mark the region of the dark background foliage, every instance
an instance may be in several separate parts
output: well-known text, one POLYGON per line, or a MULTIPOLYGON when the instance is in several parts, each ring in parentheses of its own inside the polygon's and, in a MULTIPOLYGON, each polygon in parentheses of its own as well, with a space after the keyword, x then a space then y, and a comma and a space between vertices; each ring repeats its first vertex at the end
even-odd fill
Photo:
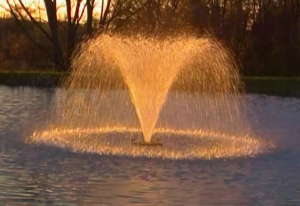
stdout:
POLYGON ((100 8, 100 13, 97 18, 94 10, 95 0, 77 1, 66 0, 66 19, 63 21, 57 18, 57 7, 52 0, 44 0, 48 21, 43 21, 35 18, 29 8, 22 4, 22 0, 8 1, 6 6, 11 15, 0 19, 0 69, 5 70, 67 70, 76 47, 84 38, 92 38, 93 34, 97 34, 108 30, 113 32, 124 31, 154 32, 163 33, 172 30, 181 30, 188 29, 192 30, 200 35, 209 33, 221 41, 232 53, 239 64, 242 74, 250 76, 300 76, 300 0, 108 0, 108 3, 100 8), (77 6, 84 6, 86 15, 82 15, 80 10, 76 10, 77 6), (80 24, 81 19, 85 17, 85 24, 80 24), (69 12, 72 6, 75 12, 69 12))

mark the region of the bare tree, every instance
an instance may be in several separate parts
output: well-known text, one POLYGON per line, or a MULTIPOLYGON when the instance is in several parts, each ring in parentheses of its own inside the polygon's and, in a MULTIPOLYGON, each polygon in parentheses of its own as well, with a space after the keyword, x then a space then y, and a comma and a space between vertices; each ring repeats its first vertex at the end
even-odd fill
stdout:
POLYGON ((30 28, 28 28, 26 24, 26 20, 29 19, 41 32, 51 44, 53 49, 52 53, 53 59, 56 69, 61 70, 66 70, 68 66, 70 58, 74 48, 75 42, 75 38, 78 26, 81 19, 82 19, 85 8, 85 6, 80 11, 81 0, 76 0, 76 6, 75 11, 73 15, 71 13, 71 0, 66 0, 67 20, 67 38, 66 36, 67 47, 66 56, 62 49, 62 44, 60 40, 59 31, 59 23, 57 11, 59 7, 56 0, 44 0, 47 17, 47 23, 50 31, 49 31, 43 27, 43 22, 34 17, 32 12, 25 5, 22 0, 6 0, 10 12, 22 29, 24 33, 29 39, 32 42, 39 48, 45 50, 42 42, 37 42, 30 32, 30 28))
POLYGON ((102 0, 102 1, 99 18, 99 23, 98 25, 101 32, 101 30, 110 29, 118 29, 131 19, 132 19, 143 9, 146 4, 141 0, 107 0, 105 5, 105 0, 102 0))

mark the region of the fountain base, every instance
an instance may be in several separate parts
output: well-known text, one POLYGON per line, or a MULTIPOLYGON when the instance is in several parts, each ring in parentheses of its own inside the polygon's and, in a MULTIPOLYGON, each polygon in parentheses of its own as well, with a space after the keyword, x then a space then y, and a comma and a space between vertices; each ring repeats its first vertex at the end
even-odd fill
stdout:
POLYGON ((150 142, 140 141, 132 140, 132 144, 138 146, 163 146, 163 143, 158 141, 154 141, 150 142))

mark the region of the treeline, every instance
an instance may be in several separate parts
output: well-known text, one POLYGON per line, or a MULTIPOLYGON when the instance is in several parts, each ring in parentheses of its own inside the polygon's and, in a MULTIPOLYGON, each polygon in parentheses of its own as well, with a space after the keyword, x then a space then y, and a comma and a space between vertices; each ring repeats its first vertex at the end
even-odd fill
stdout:
POLYGON ((10 14, 10 18, 0 18, 0 69, 45 69, 54 68, 58 70, 67 70, 77 45, 86 38, 93 38, 93 35, 106 31, 162 32, 172 30, 191 29, 201 35, 210 33, 221 41, 229 48, 239 64, 243 74, 258 76, 300 76, 300 0, 108 0, 96 10, 95 0, 65 0, 65 20, 58 19, 58 8, 56 1, 44 0, 46 16, 48 20, 44 21, 35 14, 39 11, 33 11, 24 5, 22 0, 7 0, 5 5, 10 14))

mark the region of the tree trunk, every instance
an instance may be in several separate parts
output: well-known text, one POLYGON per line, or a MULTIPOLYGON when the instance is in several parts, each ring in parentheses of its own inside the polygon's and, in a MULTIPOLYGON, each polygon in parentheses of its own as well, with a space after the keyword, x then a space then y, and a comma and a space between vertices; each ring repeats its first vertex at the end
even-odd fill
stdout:
POLYGON ((58 32, 57 17, 56 4, 56 0, 53 1, 53 2, 50 0, 44 0, 47 13, 48 22, 50 29, 53 43, 54 61, 56 69, 61 70, 65 70, 67 69, 64 63, 64 60, 62 51, 59 39, 58 32))
POLYGON ((88 35, 92 33, 93 31, 92 23, 93 21, 93 12, 94 4, 94 0, 88 0, 86 1, 87 9, 87 20, 86 25, 87 33, 88 35))

